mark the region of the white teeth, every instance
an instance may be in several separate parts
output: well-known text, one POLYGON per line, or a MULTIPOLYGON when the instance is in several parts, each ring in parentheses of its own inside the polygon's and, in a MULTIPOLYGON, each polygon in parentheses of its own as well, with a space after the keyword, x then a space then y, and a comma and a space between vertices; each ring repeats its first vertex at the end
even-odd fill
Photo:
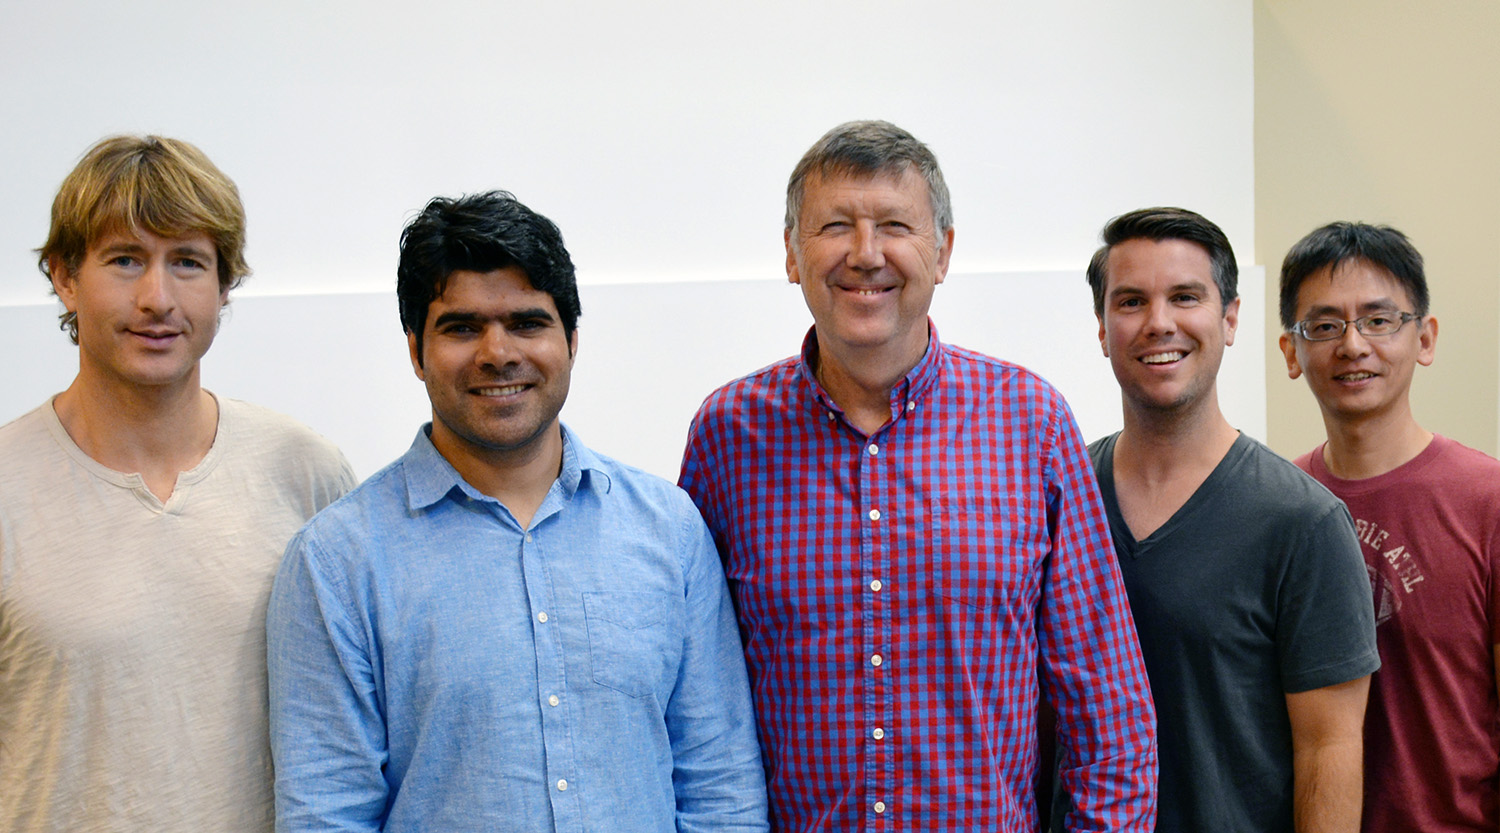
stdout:
POLYGON ((1142 357, 1141 361, 1148 364, 1163 364, 1181 360, 1186 354, 1178 350, 1164 353, 1154 354, 1142 357))
POLYGON ((879 288, 867 289, 853 289, 847 290, 854 294, 862 296, 873 296, 883 294, 886 290, 879 288))
POLYGON ((476 391, 477 395, 490 396, 499 396, 517 393, 524 389, 525 385, 510 385, 508 386, 481 388, 476 391))
POLYGON ((1335 378, 1345 381, 1361 381, 1368 378, 1374 378, 1375 374, 1368 372, 1361 371, 1347 374, 1341 374, 1335 378))

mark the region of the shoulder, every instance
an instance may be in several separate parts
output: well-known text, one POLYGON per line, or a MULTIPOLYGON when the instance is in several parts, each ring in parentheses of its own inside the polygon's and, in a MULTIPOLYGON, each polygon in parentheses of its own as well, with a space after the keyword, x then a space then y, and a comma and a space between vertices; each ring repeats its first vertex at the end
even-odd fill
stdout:
POLYGON ((51 407, 50 401, 0 427, 0 459, 4 460, 5 476, 0 478, 0 515, 24 516, 25 511, 18 508, 34 504, 40 494, 51 490, 71 488, 71 478, 84 476, 66 449, 52 434, 52 425, 57 420, 48 413, 51 407))
POLYGON ((234 432, 232 438, 237 442, 248 442, 258 445, 269 444, 281 449, 326 455, 339 453, 336 446, 312 429, 294 418, 262 406, 240 400, 220 397, 219 401, 221 410, 221 422, 225 429, 234 432))
POLYGON ((377 524, 388 526, 392 519, 408 514, 404 456, 394 461, 348 491, 319 512, 304 526, 304 531, 324 535, 340 535, 351 534, 357 537, 361 530, 368 530, 377 524))
POLYGON ((946 394, 960 400, 969 399, 988 401, 1000 400, 1008 413, 1032 419, 1050 420, 1069 410, 1066 401, 1056 388, 1039 374, 1021 365, 951 344, 944 344, 944 370, 940 382, 946 394))
POLYGON ((1235 505, 1244 508, 1246 517, 1255 517, 1268 526, 1280 526, 1290 531, 1317 525, 1321 522, 1338 523, 1341 517, 1348 517, 1343 503, 1330 491, 1297 465, 1276 453, 1256 439, 1242 434, 1230 454, 1236 454, 1224 485, 1235 505))
POLYGON ((1300 455, 1293 459, 1293 464, 1299 469, 1311 475, 1314 471, 1314 457, 1315 453, 1320 454, 1324 444, 1320 444, 1313 449, 1300 455))
POLYGON ((590 449, 591 463, 588 474, 593 480, 590 485, 601 495, 600 502, 620 506, 622 511, 652 513, 695 523, 699 520, 699 513, 685 491, 671 481, 590 449))
POLYGON ((309 427, 291 417, 258 405, 240 400, 220 397, 221 421, 221 437, 216 440, 228 443, 230 453, 250 455, 268 464, 293 465, 312 474, 352 481, 352 472, 342 452, 331 442, 309 427))
POLYGON ((1477 485, 1489 491, 1500 494, 1500 461, 1483 452, 1441 435, 1434 435, 1433 443, 1439 444, 1438 464, 1447 468, 1449 473, 1458 473, 1466 477, 1472 477, 1477 485))
POLYGON ((942 345, 945 363, 962 378, 971 378, 1018 386, 1050 395, 1056 395, 1056 389, 1036 372, 1018 364, 959 346, 946 343, 942 345))
POLYGON ((0 449, 4 450, 8 466, 16 459, 16 454, 26 458, 35 455, 38 450, 38 441, 46 437, 49 432, 46 410, 51 407, 50 397, 46 402, 0 427, 0 449))
POLYGON ((1405 478, 1410 488, 1426 489, 1426 499, 1460 516, 1467 517, 1491 531, 1491 538, 1500 545, 1500 461, 1483 452, 1436 434, 1432 443, 1439 444, 1432 462, 1414 477, 1405 478))
POLYGON ((798 379, 801 357, 792 356, 735 379, 721 386, 708 395, 699 408, 695 422, 700 420, 726 417, 746 410, 786 401, 798 379))

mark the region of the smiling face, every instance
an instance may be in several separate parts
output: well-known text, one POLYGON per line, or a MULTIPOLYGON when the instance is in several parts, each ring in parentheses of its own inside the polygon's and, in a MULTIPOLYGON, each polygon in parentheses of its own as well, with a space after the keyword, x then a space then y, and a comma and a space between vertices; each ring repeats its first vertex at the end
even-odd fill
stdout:
MULTIPOLYGON (((1291 379, 1304 375, 1328 422, 1358 421, 1374 417, 1410 417, 1409 391, 1416 366, 1433 363, 1438 322, 1428 315, 1386 336, 1365 336, 1349 324, 1341 338, 1313 343, 1298 335, 1285 332, 1279 339, 1291 379)), ((1407 290, 1385 270, 1360 258, 1314 272, 1298 287, 1295 320, 1322 318, 1350 320, 1377 313, 1412 312, 1414 304, 1407 290)))
POLYGON ((870 355, 914 366, 926 350, 928 313, 935 285, 942 282, 948 268, 953 231, 937 232, 926 182, 917 171, 909 166, 900 173, 812 175, 806 181, 798 225, 785 233, 788 280, 801 286, 808 307, 814 318, 821 355, 845 364, 870 355))
POLYGON ((199 385, 199 362, 214 340, 220 311, 227 299, 227 289, 220 288, 216 248, 208 235, 196 233, 178 237, 161 237, 147 231, 106 233, 90 245, 76 270, 68 270, 60 260, 50 265, 54 289, 67 310, 77 315, 81 379, 90 384, 159 388, 199 385))
POLYGON ((533 288, 524 272, 514 266, 482 273, 464 270, 454 271, 428 309, 419 356, 416 334, 407 334, 415 374, 424 381, 433 407, 432 443, 460 472, 525 461, 538 453, 562 453, 558 416, 568 393, 577 335, 566 337, 552 296, 533 288))
POLYGON ((1104 354, 1109 357, 1127 408, 1159 413, 1182 414, 1204 405, 1216 406, 1216 379, 1225 347, 1233 343, 1239 304, 1238 299, 1223 308, 1212 275, 1212 264, 1206 251, 1197 244, 1182 240, 1130 239, 1113 246, 1108 254, 1103 313, 1099 318, 1099 338, 1104 354))

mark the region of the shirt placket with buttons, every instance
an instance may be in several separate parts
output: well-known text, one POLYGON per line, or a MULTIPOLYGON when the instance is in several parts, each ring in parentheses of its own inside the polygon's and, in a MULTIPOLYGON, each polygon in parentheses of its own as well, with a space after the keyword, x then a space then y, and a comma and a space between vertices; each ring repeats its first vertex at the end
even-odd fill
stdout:
POLYGON ((542 730, 549 794, 556 830, 583 830, 585 826, 571 731, 568 722, 564 635, 554 603, 555 598, 543 544, 545 521, 560 510, 563 497, 560 485, 555 482, 532 521, 531 528, 522 534, 520 549, 522 568, 531 617, 536 660, 537 693, 542 717, 542 730))
POLYGON ((829 417, 838 416, 832 427, 842 435, 834 440, 846 448, 856 449, 856 508, 861 515, 858 524, 859 533, 864 707, 862 744, 865 748, 865 830, 881 830, 893 827, 895 764, 890 727, 894 712, 893 700, 897 687, 890 678, 901 658, 890 656, 892 618, 888 581, 894 537, 889 532, 897 510, 889 455, 882 457, 882 445, 917 407, 907 396, 908 382, 904 381, 892 392, 891 421, 868 437, 845 420, 829 399, 829 417))

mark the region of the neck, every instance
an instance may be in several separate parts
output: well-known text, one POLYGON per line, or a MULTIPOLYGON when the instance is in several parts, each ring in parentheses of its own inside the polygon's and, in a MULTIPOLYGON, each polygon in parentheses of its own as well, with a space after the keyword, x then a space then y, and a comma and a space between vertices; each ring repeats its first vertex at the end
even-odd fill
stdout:
POLYGON ((198 385, 196 374, 186 383, 159 387, 126 384, 110 385, 94 383, 81 372, 68 389, 56 396, 51 405, 73 442, 86 454, 104 466, 122 472, 140 474, 151 491, 163 500, 170 496, 178 474, 198 465, 211 448, 218 429, 219 414, 216 399, 198 385))
POLYGON ((1124 427, 1116 444, 1115 465, 1131 471, 1147 481, 1168 481, 1188 471, 1199 471, 1215 467, 1238 438, 1239 433, 1223 416, 1215 397, 1209 396, 1199 407, 1186 412, 1152 410, 1133 405, 1127 401, 1124 410, 1124 427))
POLYGON ((562 441, 560 425, 555 421, 533 440, 517 448, 500 450, 481 449, 460 441, 456 443, 447 433, 436 430, 436 416, 431 438, 436 448, 469 484, 484 494, 496 499, 509 510, 523 529, 528 528, 537 510, 560 473, 562 464, 562 441))
POLYGON ((919 363, 927 347, 927 342, 913 355, 878 349, 857 351, 850 355, 841 355, 831 350, 820 340, 815 372, 820 383, 833 401, 842 409, 850 423, 867 435, 872 434, 890 421, 890 395, 895 386, 919 363))
POLYGON ((1324 419, 1328 440, 1323 453, 1324 461, 1331 474, 1342 479, 1363 479, 1384 474, 1410 461, 1427 448, 1434 436, 1416 422, 1408 406, 1394 413, 1377 415, 1356 419, 1342 419, 1325 411, 1324 419))

